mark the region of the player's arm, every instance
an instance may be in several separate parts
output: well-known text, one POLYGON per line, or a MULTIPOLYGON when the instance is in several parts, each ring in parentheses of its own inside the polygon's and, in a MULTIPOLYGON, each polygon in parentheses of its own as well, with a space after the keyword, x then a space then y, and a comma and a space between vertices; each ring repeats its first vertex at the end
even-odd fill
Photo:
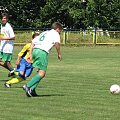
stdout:
POLYGON ((19 65, 20 63, 20 61, 22 57, 28 48, 26 44, 21 51, 19 53, 16 61, 16 65, 19 65))
POLYGON ((1 40, 15 40, 15 37, 2 37, 1 40))
POLYGON ((15 36, 13 37, 6 37, 6 35, 2 34, 0 34, 0 40, 15 40, 15 36))
POLYGON ((56 51, 57 49, 58 59, 61 60, 62 60, 62 57, 60 47, 60 43, 56 42, 55 45, 56 51))
POLYGON ((35 45, 33 44, 35 43, 31 43, 30 49, 30 53, 28 58, 31 62, 32 60, 32 52, 35 45))
POLYGON ((18 56, 16 61, 16 65, 19 65, 20 64, 21 56, 18 56))
POLYGON ((0 40, 15 40, 15 37, 7 37, 3 35, 0 35, 0 40))
POLYGON ((4 37, 0 36, 0 40, 15 40, 15 37, 4 37))

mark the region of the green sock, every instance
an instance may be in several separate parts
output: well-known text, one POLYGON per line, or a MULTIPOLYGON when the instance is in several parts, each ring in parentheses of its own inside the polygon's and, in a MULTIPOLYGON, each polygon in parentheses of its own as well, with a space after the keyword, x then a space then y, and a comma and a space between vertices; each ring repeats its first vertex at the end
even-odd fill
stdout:
POLYGON ((35 75, 27 84, 27 86, 33 89, 35 89, 39 83, 42 78, 39 74, 35 75))
POLYGON ((30 88, 33 90, 35 90, 37 87, 39 83, 37 83, 30 88))
POLYGON ((9 71, 15 70, 14 69, 14 67, 10 66, 8 67, 9 71))

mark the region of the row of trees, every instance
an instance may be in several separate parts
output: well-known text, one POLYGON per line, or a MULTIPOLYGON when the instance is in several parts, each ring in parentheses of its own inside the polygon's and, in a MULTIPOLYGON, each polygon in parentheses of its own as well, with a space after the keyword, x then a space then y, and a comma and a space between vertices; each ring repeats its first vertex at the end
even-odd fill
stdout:
POLYGON ((62 23, 64 26, 65 27, 78 29, 81 28, 95 27, 104 28, 119 28, 120 26, 120 0, 0 0, 0 9, 2 13, 3 9, 9 13, 10 17, 9 19, 12 24, 17 28, 47 28, 45 27, 49 28, 54 21, 58 21, 62 23))

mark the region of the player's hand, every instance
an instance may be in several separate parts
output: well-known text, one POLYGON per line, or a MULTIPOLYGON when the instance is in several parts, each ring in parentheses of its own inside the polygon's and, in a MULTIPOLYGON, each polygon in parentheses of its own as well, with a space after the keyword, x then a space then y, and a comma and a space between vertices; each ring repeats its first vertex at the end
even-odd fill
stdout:
POLYGON ((31 59, 29 57, 27 60, 28 63, 31 63, 31 59))
POLYGON ((62 58, 62 55, 60 54, 58 54, 58 58, 61 62, 62 58))
POLYGON ((29 55, 28 59, 27 57, 27 62, 30 63, 31 63, 32 59, 32 55, 29 55))
POLYGON ((18 59, 16 62, 16 65, 19 65, 20 63, 20 61, 18 59))

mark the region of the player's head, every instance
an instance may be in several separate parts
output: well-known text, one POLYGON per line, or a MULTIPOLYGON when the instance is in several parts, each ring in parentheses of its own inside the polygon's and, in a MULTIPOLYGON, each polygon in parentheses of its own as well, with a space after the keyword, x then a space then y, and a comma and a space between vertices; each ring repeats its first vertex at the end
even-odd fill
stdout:
POLYGON ((53 29, 60 33, 61 32, 63 28, 61 23, 57 22, 54 22, 52 25, 52 29, 53 29))
POLYGON ((7 13, 3 13, 1 14, 2 24, 6 24, 8 20, 8 14, 7 13))
POLYGON ((32 35, 32 39, 34 39, 37 35, 38 37, 40 33, 38 32, 34 32, 32 35))

